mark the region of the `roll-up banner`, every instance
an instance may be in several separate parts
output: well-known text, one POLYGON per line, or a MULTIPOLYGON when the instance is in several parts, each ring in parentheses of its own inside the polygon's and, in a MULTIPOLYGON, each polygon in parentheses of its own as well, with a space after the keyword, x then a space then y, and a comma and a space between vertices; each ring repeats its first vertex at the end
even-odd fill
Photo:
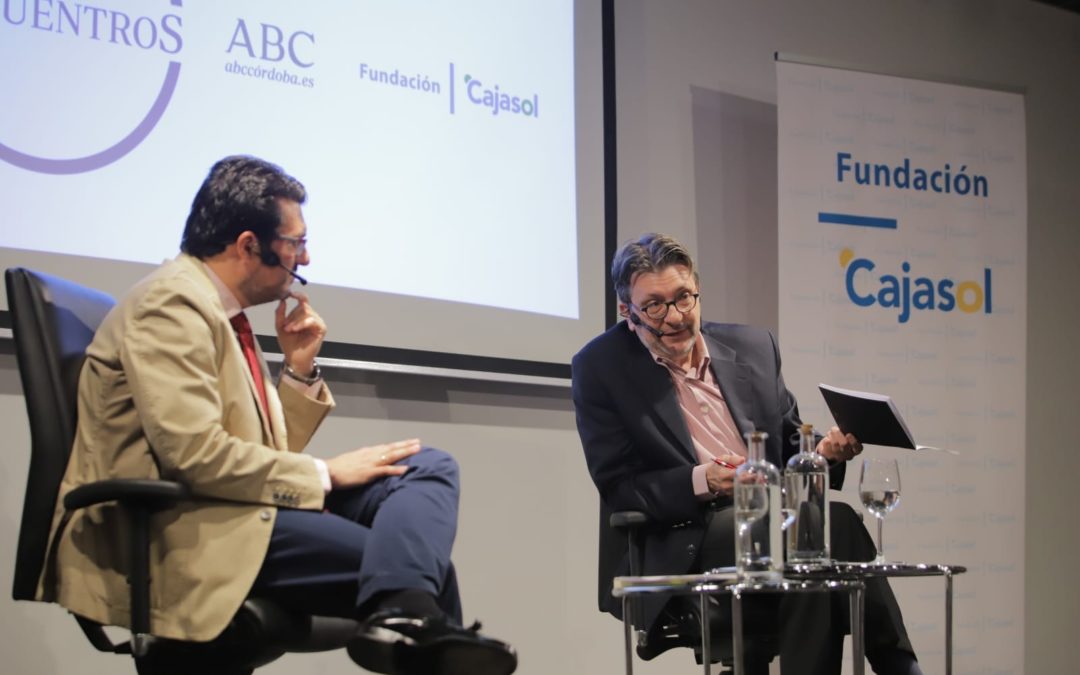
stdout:
MULTIPOLYGON (((890 457, 899 461, 902 488, 898 507, 884 519, 885 557, 899 561, 965 565, 969 571, 955 581, 954 673, 1021 673, 1023 660, 1026 277, 1026 166, 1024 98, 1018 93, 782 60, 778 59, 779 279, 780 340, 787 383, 799 399, 803 419, 824 428, 834 423, 817 388, 820 383, 892 396, 917 443, 960 453, 867 446, 862 457, 890 457)), ((910 637, 926 672, 943 671, 945 600, 942 579, 893 579, 910 637)), ((850 464, 842 497, 859 508, 860 460, 850 464)), ((866 512, 867 528, 876 535, 875 519, 866 512)))

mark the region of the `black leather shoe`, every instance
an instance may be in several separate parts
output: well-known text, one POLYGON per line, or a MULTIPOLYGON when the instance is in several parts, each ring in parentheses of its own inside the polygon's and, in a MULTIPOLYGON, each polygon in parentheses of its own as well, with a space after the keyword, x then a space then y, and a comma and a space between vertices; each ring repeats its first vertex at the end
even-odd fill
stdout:
MULTIPOLYGON (((693 647, 696 663, 701 664, 703 659, 701 633, 700 603, 696 600, 690 601, 684 598, 669 604, 649 631, 644 645, 639 644, 636 648, 637 655, 644 660, 650 660, 675 647, 693 647)), ((744 602, 744 652, 748 673, 758 672, 748 666, 752 663, 765 664, 763 672, 767 672, 769 662, 780 652, 776 632, 776 608, 765 598, 755 598, 750 602, 744 602)), ((731 665, 733 659, 732 630, 732 621, 729 607, 711 598, 708 606, 709 622, 711 629, 711 662, 731 665)))
POLYGON ((389 675, 509 675, 516 670, 517 662, 516 652, 510 645, 479 634, 479 622, 467 629, 450 622, 444 617, 416 617, 397 610, 383 610, 372 615, 365 621, 363 631, 347 645, 347 651, 354 662, 368 670, 389 675))

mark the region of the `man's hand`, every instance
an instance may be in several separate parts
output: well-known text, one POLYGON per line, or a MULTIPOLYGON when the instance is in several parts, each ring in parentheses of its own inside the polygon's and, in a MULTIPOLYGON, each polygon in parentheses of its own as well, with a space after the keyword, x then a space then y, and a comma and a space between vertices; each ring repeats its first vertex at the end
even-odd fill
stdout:
POLYGON ((745 462, 745 458, 739 455, 723 455, 718 457, 706 468, 706 478, 709 490, 718 495, 730 496, 733 492, 735 469, 740 465, 745 462))
POLYGON ((410 439, 392 443, 361 448, 350 451, 326 461, 332 488, 344 488, 362 485, 384 477, 405 474, 410 467, 396 463, 420 451, 421 447, 419 439, 410 439))
POLYGON ((816 451, 830 461, 839 462, 849 461, 862 452, 864 446, 851 434, 843 434, 838 427, 833 426, 825 437, 818 444, 816 451))
POLYGON ((315 358, 319 352, 327 330, 326 325, 319 315, 311 308, 307 295, 301 292, 291 292, 289 296, 297 301, 297 305, 286 314, 287 298, 280 301, 276 309, 275 324, 279 342, 286 363, 301 376, 308 377, 314 369, 315 358))

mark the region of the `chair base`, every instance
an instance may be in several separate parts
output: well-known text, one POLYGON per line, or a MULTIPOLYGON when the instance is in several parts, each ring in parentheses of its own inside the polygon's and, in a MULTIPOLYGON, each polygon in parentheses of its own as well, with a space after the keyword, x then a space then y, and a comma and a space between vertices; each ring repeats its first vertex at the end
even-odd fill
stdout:
POLYGON ((358 634, 360 623, 351 619, 294 614, 265 599, 249 598, 220 636, 208 642, 198 643, 149 637, 145 654, 136 657, 136 668, 140 675, 246 675, 290 652, 309 652, 341 649, 358 634))

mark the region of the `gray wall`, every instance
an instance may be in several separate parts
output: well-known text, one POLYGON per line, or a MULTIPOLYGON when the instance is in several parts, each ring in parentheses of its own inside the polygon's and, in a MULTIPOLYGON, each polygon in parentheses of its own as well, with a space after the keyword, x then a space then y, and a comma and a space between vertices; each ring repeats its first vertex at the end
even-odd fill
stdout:
MULTIPOLYGON (((884 72, 973 80, 1027 88, 1029 183, 1029 359, 1028 409, 1027 467, 1027 542, 1025 628, 1027 673, 1070 673, 1068 641, 1080 628, 1080 600, 1069 562, 1080 557, 1076 541, 1059 535, 1071 530, 1070 478, 1080 470, 1069 427, 1077 399, 1071 390, 1080 370, 1067 345, 1078 333, 1078 304, 1070 293, 1080 280, 1075 258, 1080 197, 1069 181, 1079 176, 1075 157, 1080 147, 1080 18, 1027 0, 803 1, 617 0, 620 240, 650 229, 667 231, 698 247, 703 262, 730 256, 703 269, 705 297, 725 299, 705 306, 708 317, 773 325, 775 315, 731 292, 731 284, 749 285, 766 261, 742 263, 723 248, 730 239, 749 253, 773 246, 776 237, 740 221, 775 218, 775 204, 718 200, 710 191, 714 180, 732 194, 754 186, 725 170, 729 158, 715 151, 737 141, 708 126, 708 110, 726 96, 721 112, 733 117, 775 106, 774 50, 859 64, 884 72)), ((515 643, 522 654, 521 674, 622 672, 619 624, 595 612, 596 498, 583 466, 567 390, 405 376, 336 373, 332 382, 340 406, 315 441, 316 454, 414 435, 453 452, 462 464, 465 493, 456 559, 460 569, 467 617, 482 617, 491 633, 515 643)), ((6 673, 102 673, 125 672, 116 659, 93 652, 70 619, 54 607, 15 602, 0 599, 0 648, 6 673)), ((0 417, 8 450, 0 455, 0 537, 14 545, 29 439, 9 341, 0 351, 0 417)), ((260 673, 355 673, 343 654, 285 658, 260 673)), ((668 654, 637 669, 641 673, 695 672, 688 654, 668 654)), ((10 555, 0 556, 0 580, 11 580, 10 555)), ((769 157, 756 170, 768 172, 769 157)))

